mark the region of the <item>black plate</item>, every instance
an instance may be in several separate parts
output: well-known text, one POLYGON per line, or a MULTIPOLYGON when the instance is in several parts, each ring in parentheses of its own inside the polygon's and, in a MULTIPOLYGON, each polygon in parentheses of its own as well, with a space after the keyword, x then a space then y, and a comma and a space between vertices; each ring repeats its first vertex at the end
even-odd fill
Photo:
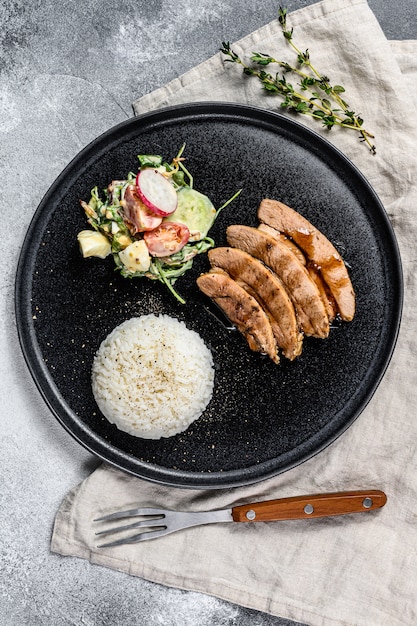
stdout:
POLYGON ((363 176, 340 152, 322 138, 289 119, 263 110, 230 104, 202 103, 164 109, 122 123, 92 142, 66 168, 47 193, 36 212, 25 239, 18 267, 16 289, 16 316, 23 353, 40 392, 59 421, 88 450, 117 467, 147 479, 173 485, 191 487, 219 487, 249 484, 282 472, 310 458, 338 437, 364 409, 382 378, 396 342, 402 307, 402 275, 398 248, 383 206, 363 176), (207 256, 198 257, 192 270, 176 283, 187 304, 179 305, 161 284, 146 280, 126 280, 114 272, 112 259, 81 259, 75 236, 87 226, 78 199, 88 199, 94 185, 104 188, 113 179, 124 177, 129 170, 137 170, 139 153, 160 153, 170 160, 185 141, 187 165, 195 177, 195 188, 208 194, 217 207, 242 187, 241 197, 222 212, 211 232, 218 246, 225 243, 225 228, 232 223, 256 224, 256 210, 262 197, 278 198, 301 212, 331 239, 347 261, 357 296, 357 312, 354 321, 333 328, 327 341, 306 339, 302 355, 292 363, 284 359, 278 367, 265 357, 250 352, 243 338, 217 320, 194 281, 208 266, 207 256), (184 433, 161 441, 142 440, 120 432, 100 414, 92 396, 90 374, 93 355, 106 335, 123 320, 150 312, 170 314, 200 334, 211 349, 217 369, 214 396, 204 415, 184 433))

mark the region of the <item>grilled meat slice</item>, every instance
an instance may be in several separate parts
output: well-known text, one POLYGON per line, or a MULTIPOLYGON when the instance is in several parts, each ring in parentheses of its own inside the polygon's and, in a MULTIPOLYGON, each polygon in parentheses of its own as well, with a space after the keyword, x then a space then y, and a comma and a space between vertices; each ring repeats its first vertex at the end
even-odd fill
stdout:
POLYGON ((328 286, 325 282, 323 278, 319 268, 314 264, 309 262, 307 265, 307 270, 311 278, 316 285, 320 293, 323 302, 325 307, 326 312, 328 316, 330 324, 333 322, 337 315, 338 309, 335 299, 328 286))
POLYGON ((283 233, 282 233, 268 225, 263 223, 258 226, 258 229, 269 234, 275 238, 279 240, 289 248, 295 255, 299 261, 302 265, 306 266, 307 262, 306 258, 300 248, 290 239, 283 233))
POLYGON ((231 246, 243 250, 261 261, 275 272, 284 284, 296 310, 301 328, 306 335, 321 338, 327 338, 330 329, 328 317, 317 287, 311 279, 306 269, 297 259, 287 246, 270 235, 255 228, 242 225, 232 225, 227 228, 227 240, 231 246))
POLYGON ((306 219, 293 209, 278 201, 267 199, 263 199, 257 212, 261 222, 265 223, 290 237, 303 251, 307 257, 311 261, 318 267, 325 282, 328 286, 336 302, 341 318, 346 321, 351 321, 355 313, 355 295, 347 269, 343 260, 333 244, 316 228, 306 219))
POLYGON ((200 275, 197 279, 197 284, 201 291, 213 300, 222 310, 228 318, 244 336, 251 350, 266 354, 278 365, 279 361, 278 348, 267 316, 256 300, 233 280, 228 274, 220 269, 212 269, 207 273, 200 275))
POLYGON ((257 300, 268 316, 277 344, 282 350, 285 357, 292 360, 301 353, 303 337, 299 330, 294 307, 284 286, 277 276, 262 263, 247 253, 237 248, 225 247, 213 248, 207 253, 211 266, 223 269, 242 287, 257 300))
POLYGON ((323 278, 318 267, 312 262, 307 262, 306 258, 300 248, 290 239, 283 233, 281 233, 267 224, 261 223, 258 227, 258 229, 269 234, 283 243, 293 252, 302 265, 306 266, 306 268, 311 278, 318 288, 326 310, 330 323, 335 319, 337 312, 337 306, 335 300, 323 278))

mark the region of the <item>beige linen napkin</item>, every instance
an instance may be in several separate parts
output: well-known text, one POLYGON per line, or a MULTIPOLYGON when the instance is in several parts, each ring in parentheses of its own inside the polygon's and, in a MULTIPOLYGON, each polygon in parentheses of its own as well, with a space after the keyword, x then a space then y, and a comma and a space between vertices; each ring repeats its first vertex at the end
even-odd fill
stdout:
MULTIPOLYGON (((365 0, 326 0, 290 14, 288 21, 303 49, 308 48, 316 65, 346 87, 346 99, 365 120, 365 126, 376 133, 377 156, 372 156, 351 131, 320 131, 320 125, 302 116, 296 119, 325 134, 361 169, 381 198, 392 221, 401 249, 405 279, 405 304, 402 326, 395 353, 382 383, 364 412, 335 443, 307 462, 283 474, 250 487, 215 491, 183 490, 151 484, 103 465, 66 497, 57 515, 52 540, 52 551, 74 556, 163 584, 206 593, 259 610, 313 625, 398 626, 417 624, 417 480, 415 443, 417 439, 417 321, 415 313, 417 290, 416 254, 417 226, 417 133, 416 114, 417 42, 388 42, 365 0), (385 489, 389 498, 386 507, 375 513, 353 517, 252 525, 225 524, 195 528, 154 541, 111 549, 97 549, 92 520, 98 513, 145 504, 188 510, 228 507, 255 498, 260 500, 293 495, 364 487, 385 489)), ((155 92, 138 100, 134 106, 136 114, 166 105, 199 100, 237 101, 274 109, 279 107, 279 98, 265 96, 255 79, 243 80, 238 66, 224 62, 221 53, 155 92)), ((244 57, 255 51, 267 52, 281 59, 292 55, 282 36, 276 19, 233 46, 244 57)), ((219 33, 219 44, 228 35, 219 33)))

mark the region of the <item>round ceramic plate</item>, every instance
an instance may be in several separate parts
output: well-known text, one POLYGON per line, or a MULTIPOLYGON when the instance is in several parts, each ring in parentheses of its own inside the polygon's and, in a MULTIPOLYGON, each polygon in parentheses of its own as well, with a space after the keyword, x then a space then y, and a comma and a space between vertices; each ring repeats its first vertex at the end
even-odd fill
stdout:
POLYGON ((285 471, 313 456, 337 438, 360 415, 381 380, 394 349, 400 321, 402 302, 402 274, 397 244, 382 204, 360 172, 334 147, 314 133, 286 117, 255 108, 223 103, 200 103, 159 110, 122 123, 92 142, 72 161, 51 187, 33 217, 21 252, 16 285, 16 315, 22 349, 35 382, 54 415, 79 442, 97 456, 122 469, 149 480, 177 486, 214 488, 252 483, 285 471), (184 142, 187 167, 194 176, 194 187, 209 196, 217 208, 242 187, 242 194, 221 213, 210 233, 217 245, 225 244, 225 229, 232 222, 257 226, 256 210, 263 197, 279 199, 302 213, 333 242, 347 262, 357 298, 357 312, 353 321, 333 327, 328 340, 305 339, 302 355, 291 363, 283 358, 278 366, 264 356, 251 352, 242 336, 216 317, 207 299, 196 287, 196 277, 209 267, 207 255, 198 256, 192 269, 175 284, 187 304, 179 304, 161 283, 143 279, 125 280, 115 271, 112 259, 82 259, 78 248, 77 233, 88 226, 78 200, 88 200, 95 184, 101 189, 138 167, 138 153, 160 154, 170 161, 184 142), (123 320, 149 313, 166 314, 184 321, 187 327, 198 332, 212 351, 215 367, 215 390, 207 410, 186 432, 170 438, 153 441, 136 438, 118 430, 100 414, 91 391, 91 368, 94 355, 105 336, 123 320))

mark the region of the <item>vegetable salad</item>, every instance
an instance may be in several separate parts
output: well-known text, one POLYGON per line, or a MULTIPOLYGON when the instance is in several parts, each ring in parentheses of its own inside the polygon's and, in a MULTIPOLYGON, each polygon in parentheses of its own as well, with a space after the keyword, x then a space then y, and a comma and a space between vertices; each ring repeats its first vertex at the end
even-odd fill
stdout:
POLYGON ((140 278, 144 277, 162 282, 180 302, 185 303, 174 287, 176 280, 192 267, 194 256, 205 252, 214 246, 214 240, 207 235, 220 211, 239 195, 240 190, 217 210, 209 198, 193 188, 193 177, 184 165, 184 144, 171 163, 164 162, 163 156, 139 154, 139 169, 137 173, 129 172, 125 180, 112 180, 101 198, 97 187, 93 188, 89 202, 80 201, 92 230, 82 230, 77 237, 83 258, 94 256, 103 259, 112 254, 117 269, 125 278, 140 278))

